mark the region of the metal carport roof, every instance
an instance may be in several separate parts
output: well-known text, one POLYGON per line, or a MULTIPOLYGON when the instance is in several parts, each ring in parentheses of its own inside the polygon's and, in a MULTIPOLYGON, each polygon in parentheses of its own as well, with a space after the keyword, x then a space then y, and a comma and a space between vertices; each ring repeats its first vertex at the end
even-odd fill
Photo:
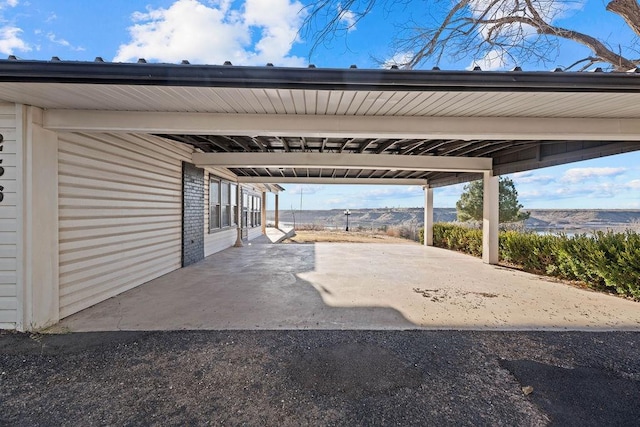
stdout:
POLYGON ((49 61, 27 61, 13 59, 0 61, 0 99, 44 108, 43 126, 57 131, 150 133, 192 145, 207 153, 226 153, 214 156, 198 155, 196 164, 226 167, 238 176, 239 182, 287 183, 291 182, 427 184, 433 187, 474 179, 480 170, 492 169, 495 174, 516 172, 640 149, 640 73, 638 68, 627 73, 501 72, 421 70, 386 70, 256 67, 221 65, 164 64, 49 61), (444 158, 460 159, 461 165, 451 163, 444 158))

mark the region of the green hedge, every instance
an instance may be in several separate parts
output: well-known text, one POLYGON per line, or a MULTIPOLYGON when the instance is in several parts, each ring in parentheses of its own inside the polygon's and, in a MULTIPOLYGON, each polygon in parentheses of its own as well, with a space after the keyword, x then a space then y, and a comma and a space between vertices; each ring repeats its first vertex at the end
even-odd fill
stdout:
MULTIPOLYGON (((527 271, 557 277, 562 279, 580 281, 595 289, 611 291, 640 300, 640 234, 630 231, 620 233, 610 232, 596 232, 592 234, 582 234, 573 236, 561 235, 539 235, 534 233, 510 231, 502 231, 500 235, 500 260, 518 266, 527 271)), ((476 256, 482 256, 482 230, 470 228, 453 224, 439 223, 434 225, 434 245, 440 247, 463 252, 476 256)), ((419 240, 424 241, 422 229, 419 240)))

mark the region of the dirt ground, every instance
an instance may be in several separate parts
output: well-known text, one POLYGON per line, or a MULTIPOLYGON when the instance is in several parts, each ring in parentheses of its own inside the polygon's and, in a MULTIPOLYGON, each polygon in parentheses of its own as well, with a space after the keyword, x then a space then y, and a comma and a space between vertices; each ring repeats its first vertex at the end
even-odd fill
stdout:
POLYGON ((296 230, 296 235, 292 238, 288 239, 283 243, 316 243, 320 242, 341 243, 387 243, 410 244, 420 244, 411 240, 385 235, 387 234, 368 231, 350 231, 348 232, 340 230, 296 230))
POLYGON ((640 408, 640 333, 424 331, 315 331, 202 331, 81 333, 57 335, 34 335, 0 332, 0 425, 22 426, 43 425, 259 425, 267 426, 446 425, 590 426, 637 425, 640 408))

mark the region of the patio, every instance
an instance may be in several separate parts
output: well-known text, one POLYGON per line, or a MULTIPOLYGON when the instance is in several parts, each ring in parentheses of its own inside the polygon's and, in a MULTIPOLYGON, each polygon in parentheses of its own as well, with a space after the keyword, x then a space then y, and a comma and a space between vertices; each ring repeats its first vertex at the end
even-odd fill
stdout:
POLYGON ((477 329, 512 330, 640 330, 640 306, 635 302, 570 286, 533 275, 497 266, 483 264, 480 259, 436 248, 412 244, 352 244, 330 243, 308 244, 271 244, 263 237, 242 248, 230 248, 189 267, 175 271, 64 319, 52 329, 67 331, 153 330, 300 329, 477 329))

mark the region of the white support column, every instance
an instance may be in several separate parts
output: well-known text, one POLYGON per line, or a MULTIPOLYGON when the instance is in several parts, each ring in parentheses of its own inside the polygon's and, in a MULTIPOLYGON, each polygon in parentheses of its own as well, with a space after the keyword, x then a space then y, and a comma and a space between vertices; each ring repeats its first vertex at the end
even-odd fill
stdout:
POLYGON ((22 111, 23 159, 17 170, 22 169, 23 189, 23 203, 21 215, 22 231, 19 248, 22 255, 22 283, 17 285, 22 287, 22 316, 17 327, 22 330, 33 330, 49 326, 59 321, 58 213, 58 138, 57 133, 42 128, 42 110, 32 107, 20 107, 22 111))
POLYGON ((236 214, 237 232, 237 238, 234 247, 243 247, 242 238, 242 224, 241 220, 242 216, 242 199, 241 186, 238 182, 236 189, 237 210, 236 214))
POLYGON ((489 264, 497 264, 499 259, 499 178, 490 171, 484 173, 483 180, 484 189, 483 208, 483 249, 482 254, 483 262, 489 264))
POLYGON ((278 229, 279 229, 279 195, 277 192, 275 195, 275 228, 278 229))
POLYGON ((262 234, 266 234, 266 220, 267 194, 264 190, 261 194, 261 226, 262 234))
POLYGON ((424 212, 424 246, 433 246, 433 189, 428 186, 424 186, 425 199, 424 212))

